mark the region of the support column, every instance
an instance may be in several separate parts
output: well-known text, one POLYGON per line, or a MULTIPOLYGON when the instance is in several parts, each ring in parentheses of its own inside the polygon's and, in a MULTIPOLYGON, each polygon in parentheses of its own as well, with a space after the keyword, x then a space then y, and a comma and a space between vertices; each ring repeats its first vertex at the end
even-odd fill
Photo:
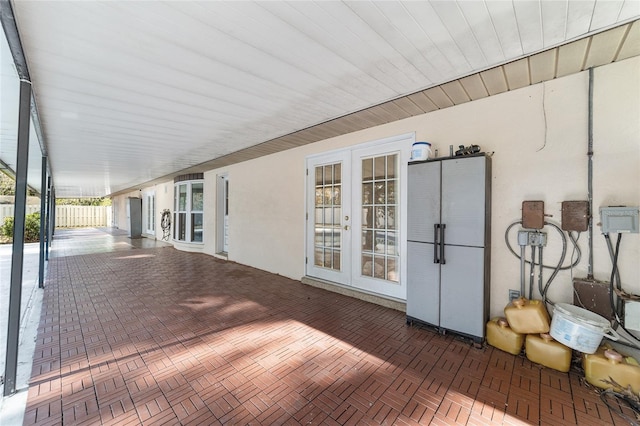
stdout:
POLYGON ((27 181, 29 146, 31 82, 21 79, 20 84, 20 92, 17 147, 16 180, 13 243, 10 290, 8 324, 5 376, 4 396, 8 396, 16 392, 16 384, 21 304, 21 298, 24 252, 25 222, 27 198, 27 181))
POLYGON ((55 234, 56 214, 56 195, 55 186, 52 186, 51 191, 51 200, 50 198, 51 206, 51 219, 50 224, 51 228, 50 229, 52 239, 55 234))
POLYGON ((52 190, 51 185, 51 177, 48 177, 46 191, 47 207, 46 211, 45 232, 46 237, 45 256, 45 260, 49 261, 49 250, 51 243, 50 225, 51 219, 51 207, 52 203, 51 198, 51 194, 52 190))
POLYGON ((47 180, 47 157, 43 155, 42 160, 41 172, 40 207, 40 220, 39 243, 39 288, 44 288, 45 251, 46 227, 46 222, 47 218, 46 211, 46 204, 47 192, 46 188, 47 180))

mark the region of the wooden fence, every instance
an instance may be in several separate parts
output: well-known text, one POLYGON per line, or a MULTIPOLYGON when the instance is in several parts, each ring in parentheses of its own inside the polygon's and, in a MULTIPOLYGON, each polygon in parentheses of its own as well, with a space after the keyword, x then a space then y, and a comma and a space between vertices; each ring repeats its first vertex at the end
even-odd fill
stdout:
MULTIPOLYGON (((107 227, 112 225, 112 206, 83 206, 61 205, 56 207, 56 227, 68 228, 69 227, 107 227)), ((0 205, 0 224, 4 222, 4 218, 8 216, 13 216, 14 212, 14 205, 0 205)), ((27 205, 27 214, 39 212, 41 206, 37 205, 27 205)))

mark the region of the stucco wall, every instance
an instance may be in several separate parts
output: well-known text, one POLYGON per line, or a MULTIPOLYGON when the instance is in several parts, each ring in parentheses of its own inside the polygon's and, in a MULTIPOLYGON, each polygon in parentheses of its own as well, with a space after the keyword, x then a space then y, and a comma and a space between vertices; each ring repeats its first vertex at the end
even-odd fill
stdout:
MULTIPOLYGON (((305 156, 411 132, 416 132, 416 140, 431 141, 441 156, 448 155, 449 146, 479 144, 485 152, 493 152, 491 316, 501 313, 508 300, 508 289, 519 289, 519 262, 507 249, 504 239, 506 227, 521 218, 521 203, 525 200, 543 200, 549 221, 560 224, 562 200, 587 200, 588 73, 584 72, 555 80, 408 119, 342 136, 205 173, 205 252, 215 254, 215 178, 222 173, 228 173, 230 184, 230 240, 229 259, 296 279, 304 276, 305 206, 305 156)), ((640 58, 634 58, 595 69, 594 124, 594 224, 599 222, 598 207, 610 205, 640 206, 640 81, 640 58)), ((632 234, 623 236, 619 264, 623 285, 628 291, 640 294, 640 235, 632 234)), ((549 297, 556 301, 572 301, 571 277, 587 276, 588 245, 587 236, 584 232, 579 240, 583 258, 574 270, 560 272, 551 287, 549 297)), ((594 226, 594 274, 596 279, 609 280, 611 261, 599 227, 594 226)), ((545 249, 545 264, 556 264, 561 251, 561 241, 556 231, 550 228, 548 245, 545 249)), ((552 273, 546 269, 545 280, 552 273)))

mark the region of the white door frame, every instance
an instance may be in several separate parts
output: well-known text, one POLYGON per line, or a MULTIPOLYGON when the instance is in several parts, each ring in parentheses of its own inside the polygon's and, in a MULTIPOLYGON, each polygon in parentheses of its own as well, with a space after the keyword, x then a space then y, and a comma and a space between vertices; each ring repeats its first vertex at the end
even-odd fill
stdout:
POLYGON ((223 173, 216 176, 216 253, 228 253, 229 237, 229 218, 228 193, 229 177, 228 173, 223 173))
POLYGON ((155 236, 156 224, 156 198, 155 191, 144 191, 142 199, 143 219, 143 223, 144 233, 155 236), (149 206, 149 200, 151 198, 153 199, 152 206, 149 206), (151 212, 151 222, 149 219, 149 212, 151 212))
MULTIPOLYGON (((343 200, 349 200, 351 188, 350 173, 351 162, 350 151, 342 150, 325 154, 308 157, 306 163, 307 170, 306 199, 306 227, 305 236, 307 241, 305 258, 307 275, 331 281, 345 285, 350 285, 351 275, 350 271, 351 263, 351 217, 350 204, 345 206, 343 200), (339 241, 340 269, 335 269, 316 266, 315 238, 317 238, 315 225, 316 221, 316 214, 323 214, 334 212, 337 223, 333 222, 335 229, 331 230, 323 230, 323 237, 325 232, 339 232, 338 236, 332 239, 339 241), (329 165, 341 164, 340 203, 340 208, 326 207, 316 213, 315 167, 331 166, 329 165)), ((336 249, 332 247, 328 250, 336 249)))
POLYGON ((369 142, 346 148, 308 156, 305 163, 308 173, 305 188, 306 213, 307 217, 305 228, 305 271, 308 276, 324 279, 346 286, 355 287, 364 292, 374 293, 389 297, 406 300, 407 242, 407 174, 412 144, 415 142, 415 133, 408 133, 369 142), (394 153, 398 154, 399 196, 398 210, 396 220, 400 219, 400 226, 398 230, 399 274, 398 284, 383 280, 361 276, 361 257, 360 252, 362 236, 362 183, 360 182, 362 157, 383 155, 394 153), (343 219, 349 215, 349 223, 342 223, 341 228, 348 226, 348 234, 343 234, 343 244, 350 244, 346 258, 351 262, 343 265, 343 274, 329 273, 313 267, 314 259, 314 200, 315 196, 313 166, 325 163, 328 164, 341 158, 349 164, 348 171, 343 171, 343 182, 348 182, 349 189, 343 192, 343 219))

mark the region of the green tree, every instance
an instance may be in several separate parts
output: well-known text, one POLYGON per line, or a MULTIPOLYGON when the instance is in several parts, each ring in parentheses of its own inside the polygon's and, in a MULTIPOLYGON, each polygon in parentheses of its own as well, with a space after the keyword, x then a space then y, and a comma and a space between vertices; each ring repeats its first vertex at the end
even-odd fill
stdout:
POLYGON ((65 205, 88 206, 111 206, 111 198, 76 198, 75 199, 69 198, 56 198, 56 205, 65 205))
POLYGON ((0 175, 0 195, 6 195, 13 196, 15 193, 15 181, 9 176, 2 172, 0 175))
MULTIPOLYGON (((0 195, 15 196, 15 179, 3 172, 0 172, 0 195)), ((39 194, 30 188, 27 189, 27 195, 32 196, 36 196, 39 194)))

